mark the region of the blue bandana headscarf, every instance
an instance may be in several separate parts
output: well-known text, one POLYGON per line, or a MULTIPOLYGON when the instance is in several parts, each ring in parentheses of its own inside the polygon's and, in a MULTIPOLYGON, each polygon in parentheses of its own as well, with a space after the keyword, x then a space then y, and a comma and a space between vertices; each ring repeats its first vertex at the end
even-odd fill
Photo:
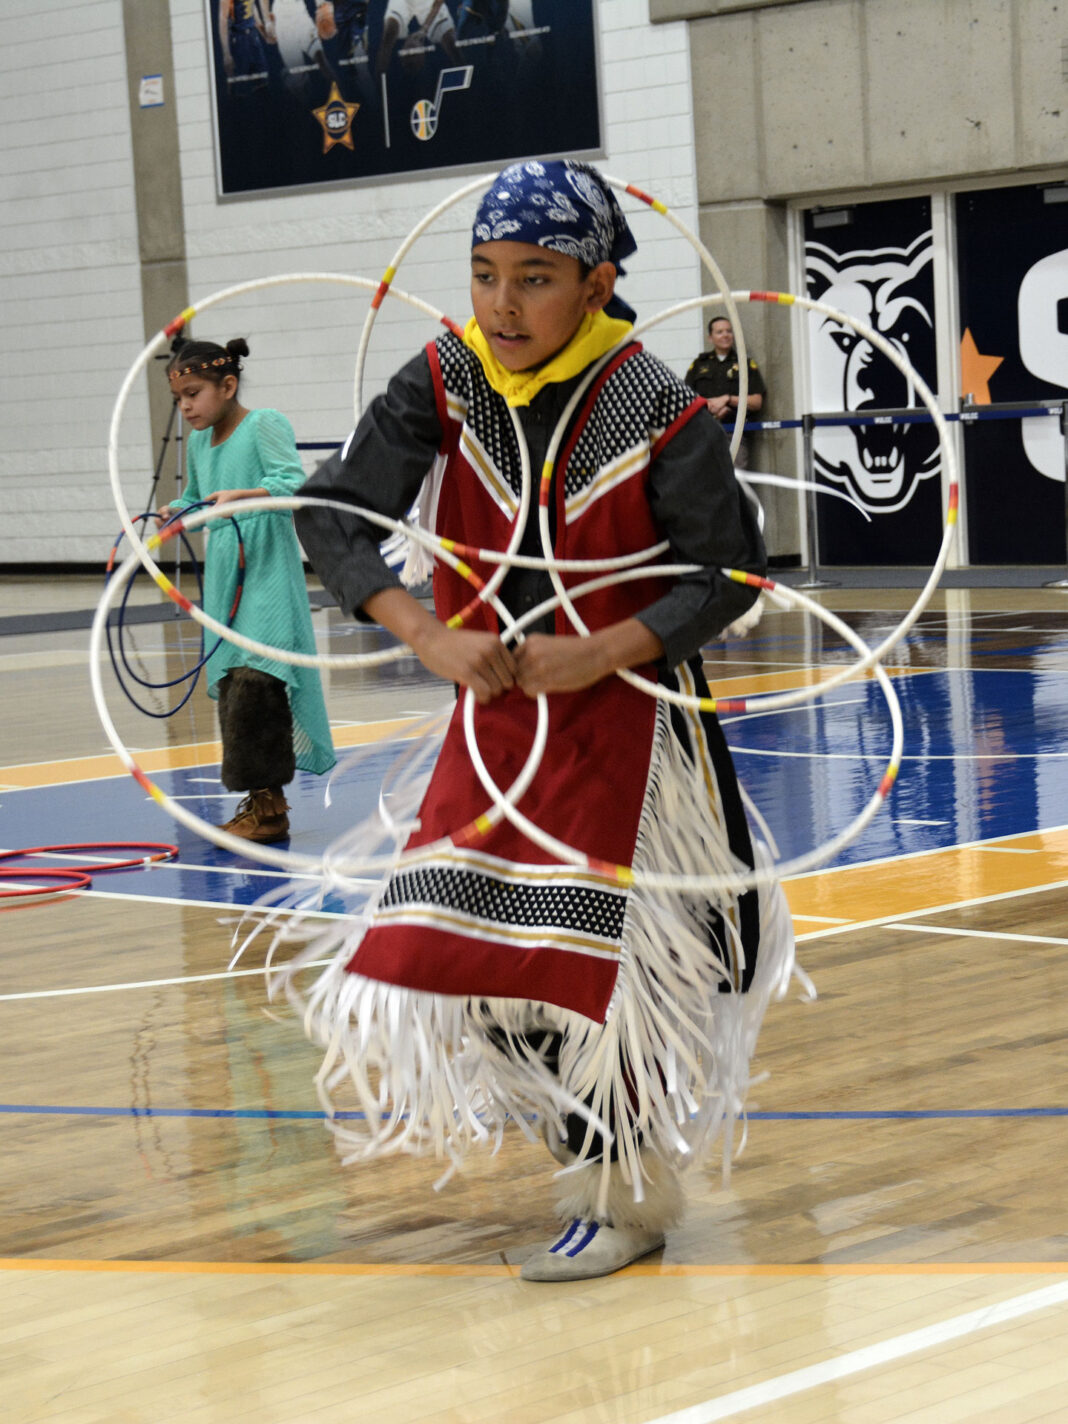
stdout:
MULTIPOLYGON (((591 267, 611 260, 619 277, 625 274, 620 262, 635 252, 637 244, 612 189, 594 168, 571 160, 519 162, 501 171, 482 199, 473 225, 472 246, 496 240, 508 240, 539 245, 575 258, 591 267)), ((634 321, 635 311, 615 295, 604 309, 609 316, 634 321)))

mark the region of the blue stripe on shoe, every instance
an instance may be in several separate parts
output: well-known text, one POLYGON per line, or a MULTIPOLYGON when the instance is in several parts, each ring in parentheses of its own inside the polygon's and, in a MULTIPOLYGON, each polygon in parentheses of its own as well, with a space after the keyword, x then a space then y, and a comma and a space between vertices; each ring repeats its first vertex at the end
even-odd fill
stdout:
POLYGON ((571 1222, 563 1236, 556 1241, 549 1249, 550 1253, 555 1253, 566 1247, 580 1227, 584 1225, 583 1221, 578 1218, 574 1218, 571 1222))
POLYGON ((596 1222, 590 1222, 585 1234, 579 1242, 574 1246, 567 1250, 566 1255, 570 1258, 574 1258, 591 1243, 596 1236, 600 1228, 600 1224, 596 1222))

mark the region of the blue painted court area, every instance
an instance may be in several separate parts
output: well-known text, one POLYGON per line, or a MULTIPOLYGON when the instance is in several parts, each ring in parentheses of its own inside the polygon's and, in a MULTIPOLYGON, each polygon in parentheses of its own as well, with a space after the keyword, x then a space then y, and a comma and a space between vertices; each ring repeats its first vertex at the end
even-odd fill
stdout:
MULTIPOLYGON (((1065 672, 938 670, 894 678, 904 722, 904 755, 898 780, 886 804, 861 836, 832 862, 841 866, 1064 825, 1068 801, 1068 676, 1065 672)), ((792 857, 832 837, 861 810, 878 786, 890 753, 892 732, 885 700, 874 682, 845 684, 820 702, 787 711, 723 719, 741 779, 776 836, 783 856, 792 857)))
MULTIPOLYGON (((905 724, 905 755, 899 779, 887 803, 861 837, 837 857, 836 864, 851 864, 1063 825, 1068 804, 1068 674, 934 669, 895 679, 905 724)), ((776 836, 781 854, 789 859, 829 839, 860 812, 883 776, 891 742, 889 716, 876 683, 847 684, 817 703, 783 711, 724 719, 743 783, 776 836)), ((174 842, 181 852, 176 863, 97 878, 94 887, 105 893, 243 907, 278 889, 287 875, 223 851, 172 821, 130 776, 6 793, 0 803, 0 845, 10 847, 116 839, 174 842)), ((367 748, 333 774, 328 805, 325 779, 301 773, 289 789, 293 851, 317 856, 375 807, 385 772, 401 753, 402 742, 367 748)), ((238 798, 222 789, 215 764, 155 776, 162 789, 209 823, 224 822, 238 798)))
MULTIPOLYGON (((0 843, 5 848, 117 840, 165 842, 179 846, 177 861, 96 877, 93 890, 141 898, 179 900, 243 908, 274 892, 290 878, 286 872, 262 866, 248 857, 232 855, 174 821, 129 775, 5 793, 0 802, 0 843)), ((381 780, 398 748, 363 750, 357 764, 340 772, 331 789, 331 805, 326 804, 327 778, 301 773, 287 789, 293 834, 281 848, 316 857, 347 830, 354 814, 366 814, 377 802, 381 780)), ((198 817, 219 825, 231 815, 240 796, 226 792, 218 779, 218 763, 152 775, 155 783, 198 817)), ((38 862, 63 866, 64 858, 38 862)), ((340 910, 340 904, 325 903, 322 908, 340 910)))

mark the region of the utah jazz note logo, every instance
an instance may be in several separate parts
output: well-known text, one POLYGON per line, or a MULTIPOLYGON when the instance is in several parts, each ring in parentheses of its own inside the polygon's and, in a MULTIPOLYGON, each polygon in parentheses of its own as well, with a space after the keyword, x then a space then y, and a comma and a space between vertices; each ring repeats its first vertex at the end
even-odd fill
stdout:
POLYGON ((413 135, 419 140, 428 141, 435 136, 441 114, 444 95, 448 92, 466 90, 470 85, 473 74, 473 66, 468 65, 443 69, 440 73, 434 100, 418 100, 411 109, 410 122, 413 135))

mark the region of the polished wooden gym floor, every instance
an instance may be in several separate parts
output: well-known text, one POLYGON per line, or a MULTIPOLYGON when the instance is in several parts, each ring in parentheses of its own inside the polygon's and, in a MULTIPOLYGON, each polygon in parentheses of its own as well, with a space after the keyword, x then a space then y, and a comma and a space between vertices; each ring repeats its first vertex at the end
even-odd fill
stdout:
MULTIPOLYGON (((403 1159, 346 1169, 337 1160, 311 1085, 317 1057, 294 1022, 267 1017, 260 948, 228 972, 232 927, 270 879, 176 829, 111 756, 88 691, 86 630, 0 632, 0 847, 133 838, 179 842, 180 864, 95 877, 91 891, 29 904, 0 900, 0 1397, 11 1424, 154 1424, 158 1421, 399 1424, 703 1424, 707 1421, 1068 1421, 1068 592, 1000 589, 943 591, 891 661, 906 720, 906 758, 889 806, 834 866, 788 883, 802 962, 819 994, 808 1002, 798 988, 769 1011, 758 1050, 747 1142, 726 1185, 715 1162, 691 1179, 689 1215, 659 1254, 611 1278, 560 1287, 520 1282, 518 1265, 553 1229, 551 1160, 517 1135, 437 1192, 435 1163, 403 1159)), ((855 814, 882 774, 890 734, 873 682, 842 686, 826 705, 729 722, 741 775, 789 856, 828 839, 855 814)), ((117 728, 151 774, 222 821, 212 709, 201 689, 175 719, 152 721, 127 704, 108 679, 117 728)), ((848 654, 800 614, 771 611, 749 640, 709 650, 709 675, 721 691, 795 685, 848 654)), ((339 745, 354 745, 444 699, 407 664, 388 673, 333 675, 328 696, 339 745)), ((93 583, 0 580, 4 616, 91 608, 100 591, 93 583)), ((836 588, 821 597, 874 643, 913 594, 836 588)), ((294 847, 318 847, 343 824, 343 784, 328 812, 311 777, 296 787, 294 847)), ((172 668, 188 655, 188 624, 167 620, 135 629, 137 669, 172 668)), ((322 645, 344 650, 364 639, 335 610, 315 614, 322 645)))

